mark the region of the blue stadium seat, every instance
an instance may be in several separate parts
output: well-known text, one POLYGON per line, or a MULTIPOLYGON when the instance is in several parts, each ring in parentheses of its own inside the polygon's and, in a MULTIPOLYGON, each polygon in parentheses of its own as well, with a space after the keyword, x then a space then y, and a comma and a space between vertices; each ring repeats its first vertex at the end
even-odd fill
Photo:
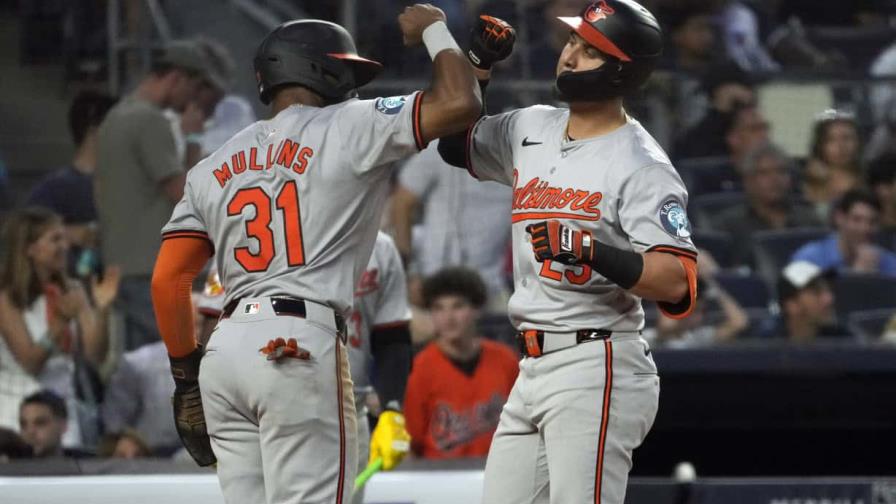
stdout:
POLYGON ((677 162, 675 166, 686 186, 691 198, 699 195, 717 192, 732 191, 742 191, 742 185, 740 177, 727 157, 707 157, 683 159, 677 162))
POLYGON ((776 284, 781 271, 789 262, 793 253, 806 243, 823 238, 829 234, 830 230, 823 228, 793 228, 781 230, 760 231, 753 234, 753 249, 757 272, 772 290, 776 289, 776 284))
POLYGON ((719 265, 724 268, 733 266, 732 261, 733 256, 732 249, 732 240, 729 234, 724 232, 704 229, 696 229, 692 235, 692 239, 695 245, 702 251, 708 251, 719 265))
POLYGON ((691 218, 696 227, 713 229, 716 223, 715 219, 721 213, 730 208, 746 204, 746 197, 743 192, 735 191, 729 192, 717 192, 705 194, 690 198, 688 211, 691 218))
POLYGON ((875 309, 854 311, 848 314, 846 319, 847 325, 860 339, 871 341, 879 339, 883 332, 887 324, 896 313, 896 308, 884 308, 882 309, 875 309))
POLYGON ((770 290, 762 278, 755 274, 730 271, 719 271, 715 277, 720 286, 741 305, 744 309, 759 309, 766 310, 770 302, 770 290))
POLYGON ((891 309, 896 310, 896 278, 877 274, 839 274, 833 281, 833 286, 837 313, 841 321, 848 321, 849 314, 875 309, 891 309))

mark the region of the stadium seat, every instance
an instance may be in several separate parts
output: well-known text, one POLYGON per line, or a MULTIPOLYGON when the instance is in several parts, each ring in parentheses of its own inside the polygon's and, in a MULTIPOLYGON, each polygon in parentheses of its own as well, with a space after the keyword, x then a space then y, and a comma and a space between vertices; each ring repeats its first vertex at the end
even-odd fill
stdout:
POLYGON ((883 332, 887 324, 896 313, 896 309, 892 308, 884 308, 882 309, 875 309, 854 311, 848 314, 846 320, 847 326, 860 338, 867 341, 873 341, 879 339, 883 332))
POLYGON ((707 157, 683 159, 677 162, 675 166, 687 188, 691 199, 699 195, 717 192, 732 191, 742 191, 742 186, 740 177, 727 157, 707 157))
POLYGON ((688 210, 692 220, 697 227, 714 229, 716 223, 715 218, 721 213, 730 208, 746 204, 746 198, 743 192, 736 191, 729 192, 717 192, 691 197, 688 210))
POLYGON ((789 262, 793 254, 804 244, 827 236, 831 231, 824 228, 792 228, 783 230, 761 231, 753 233, 753 251, 756 262, 757 273, 764 280, 771 290, 774 290, 781 271, 789 262))
POLYGON ((758 309, 767 310, 770 302, 770 290, 762 278, 755 274, 738 272, 739 271, 721 271, 716 274, 715 279, 724 290, 738 302, 742 308, 749 309, 758 309))
POLYGON ((896 278, 877 274, 840 274, 833 279, 833 286, 837 313, 841 321, 848 321, 849 314, 875 309, 896 309, 896 278))
POLYGON ((730 235, 724 232, 702 229, 698 229, 693 232, 692 238, 695 245, 702 251, 708 251, 720 267, 726 268, 732 266, 732 241, 730 235))

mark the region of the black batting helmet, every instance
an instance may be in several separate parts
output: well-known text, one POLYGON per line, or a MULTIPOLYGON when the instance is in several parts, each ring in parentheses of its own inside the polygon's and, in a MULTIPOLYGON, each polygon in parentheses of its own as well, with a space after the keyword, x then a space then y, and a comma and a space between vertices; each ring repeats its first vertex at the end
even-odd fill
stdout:
POLYGON ((260 99, 265 104, 270 103, 274 89, 284 85, 300 85, 313 91, 330 103, 338 103, 356 95, 356 89, 373 80, 383 68, 380 63, 359 56, 351 36, 342 26, 322 20, 299 20, 285 23, 274 29, 262 42, 257 50, 254 61, 260 99))
POLYGON ((588 4, 577 17, 558 17, 588 43, 602 52, 608 60, 602 66, 594 70, 575 72, 563 72, 557 77, 556 85, 560 98, 566 101, 597 101, 622 96, 639 88, 648 78, 662 52, 662 32, 656 19, 646 8, 631 0, 600 0, 588 4))

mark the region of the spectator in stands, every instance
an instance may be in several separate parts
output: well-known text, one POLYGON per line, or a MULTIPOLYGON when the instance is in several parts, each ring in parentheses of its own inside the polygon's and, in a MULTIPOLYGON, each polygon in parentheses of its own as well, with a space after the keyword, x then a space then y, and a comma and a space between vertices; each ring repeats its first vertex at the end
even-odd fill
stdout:
POLYGON ((128 429, 120 432, 107 434, 100 443, 97 452, 98 457, 133 459, 147 457, 153 455, 146 443, 136 431, 128 429))
POLYGON ((211 154, 238 132, 256 121, 256 116, 252 107, 248 100, 240 95, 231 93, 236 65, 229 51, 219 42, 205 38, 199 38, 195 41, 206 54, 209 60, 209 77, 203 83, 198 93, 197 103, 208 120, 201 138, 201 149, 203 156, 211 154))
POLYGON ((108 94, 94 91, 81 91, 72 101, 68 114, 68 122, 75 148, 75 152, 70 164, 55 171, 38 182, 28 201, 29 205, 41 206, 51 209, 63 218, 70 247, 69 272, 81 278, 87 278, 92 274, 98 273, 97 215, 94 200, 93 176, 97 155, 97 129, 116 100, 108 94))
MULTIPOLYGON (((476 270, 485 281, 490 302, 487 311, 504 313, 509 292, 508 281, 503 270, 504 263, 501 259, 510 239, 510 223, 506 211, 511 202, 511 188, 492 182, 480 183, 463 171, 446 165, 437 152, 437 142, 406 162, 399 175, 398 184, 392 196, 392 220, 397 246, 406 263, 411 262, 414 267, 409 269, 412 277, 428 277, 445 267, 462 265, 476 270), (421 238, 412 244, 411 233, 419 209, 422 223, 421 238), (477 221, 476 227, 464 226, 464 222, 477 221)), ((412 296, 412 301, 419 305, 419 296, 412 296)))
POLYGON ((102 407, 102 416, 106 430, 110 432, 123 432, 130 429, 142 438, 155 454, 165 456, 172 454, 181 447, 180 439, 174 425, 171 398, 174 391, 174 382, 166 378, 169 371, 168 355, 164 343, 160 341, 144 345, 123 355, 107 384, 105 397, 102 407))
MULTIPOLYGON (((736 113, 755 104, 756 99, 751 77, 736 65, 729 62, 713 66, 706 74, 702 81, 702 90, 685 88, 681 90, 679 99, 681 106, 677 107, 677 115, 683 116, 681 120, 686 132, 675 144, 674 152, 677 159, 689 158, 730 156, 731 152, 726 135, 732 128, 736 113)), ((734 139, 736 143, 739 137, 734 139)))
POLYGON ((868 167, 867 179, 869 188, 881 204, 881 212, 880 221, 882 244, 892 250, 896 251, 896 151, 874 160, 868 167))
POLYGON ((762 41, 760 30, 761 21, 756 11, 752 9, 753 5, 743 1, 731 0, 723 11, 720 19, 722 35, 722 44, 727 55, 743 69, 752 73, 767 73, 779 70, 779 65, 772 59, 762 41))
POLYGON ((677 319, 661 316, 657 320, 656 327, 644 331, 645 338, 652 344, 678 348, 683 348, 723 343, 733 340, 749 325, 748 315, 733 297, 725 291, 715 278, 719 267, 709 252, 701 249, 698 256, 698 289, 701 301, 687 318, 677 319), (721 315, 714 320, 706 315, 711 312, 717 312, 721 315))
POLYGON ((807 261, 795 260, 784 268, 779 279, 777 289, 779 299, 780 315, 767 320, 761 331, 764 337, 785 338, 794 343, 808 343, 820 338, 841 338, 854 336, 848 329, 837 325, 835 311, 835 298, 829 282, 831 271, 823 269, 817 265, 807 261))
POLYGON ((703 75, 714 61, 720 56, 716 48, 716 38, 713 25, 712 10, 706 8, 700 9, 689 6, 664 11, 662 19, 668 31, 671 46, 664 53, 665 64, 674 70, 694 75, 703 75))
POLYGON ((8 428, 0 427, 0 464, 6 463, 18 459, 26 459, 33 457, 33 450, 29 444, 27 444, 17 432, 8 428))
POLYGON ((476 332, 476 321, 486 298, 484 283, 474 271, 463 268, 447 268, 428 278, 423 287, 426 306, 431 311, 436 338, 415 357, 406 392, 404 407, 408 431, 412 437, 412 452, 422 458, 450 458, 486 456, 501 412, 518 373, 518 359, 516 354, 503 344, 482 339, 476 332))
POLYGON ((857 125, 853 115, 834 110, 827 110, 817 117, 813 130, 810 148, 810 158, 805 167, 803 192, 807 200, 814 204, 820 217, 826 217, 831 204, 849 190, 858 187, 864 181, 860 164, 861 150, 857 125))
MULTIPOLYGON (((542 12, 541 25, 542 29, 531 33, 528 45, 522 47, 526 51, 532 78, 554 80, 556 76, 556 68, 558 56, 569 37, 569 27, 557 21, 557 17, 578 15, 582 8, 583 2, 576 0, 548 0, 545 4, 542 12)), ((503 13, 490 10, 485 10, 481 12, 500 17, 513 25, 519 30, 521 22, 527 22, 524 20, 518 20, 516 16, 503 17, 503 13)), ((487 2, 493 4, 498 2, 487 2)))
POLYGON ((182 198, 185 178, 184 166, 178 156, 172 129, 163 112, 166 107, 182 112, 194 101, 206 73, 203 53, 194 43, 178 42, 169 45, 153 63, 151 71, 142 79, 133 93, 123 98, 108 114, 99 129, 98 143, 96 207, 99 215, 103 258, 106 263, 120 265, 122 269, 121 292, 117 306, 122 312, 125 348, 129 350, 160 339, 155 322, 150 293, 151 274, 160 245, 159 231, 169 218, 174 206, 182 198))
POLYGON ((85 387, 81 387, 81 399, 76 393, 76 381, 83 386, 82 378, 93 376, 89 373, 105 359, 107 346, 106 315, 116 293, 118 277, 114 269, 107 270, 102 281, 93 280, 91 301, 80 283, 69 279, 66 274, 67 241, 61 218, 48 210, 39 207, 20 210, 10 215, 4 228, 2 261, 0 265, 0 384, 0 426, 18 427, 20 403, 24 397, 42 388, 52 390, 67 401, 72 411, 65 441, 66 446, 76 446, 96 435, 97 425, 86 420, 82 422, 77 413, 88 407, 85 387))
POLYGON ((19 415, 19 425, 22 438, 32 448, 34 457, 42 458, 53 457, 77 457, 86 456, 85 452, 66 449, 63 445, 63 436, 69 426, 67 408, 64 399, 49 391, 39 391, 25 398, 21 403, 19 415))
POLYGON ((738 168, 741 176, 747 201, 745 205, 732 207, 724 211, 714 221, 716 228, 729 233, 732 239, 733 260, 735 264, 753 265, 752 236, 756 231, 774 230, 799 227, 814 227, 822 225, 811 207, 793 199, 791 188, 791 160, 782 150, 773 144, 767 143, 755 148, 746 154, 738 168))
POLYGON ((879 226, 881 207, 879 201, 871 194, 863 190, 850 190, 838 201, 833 214, 836 231, 827 238, 806 244, 793 255, 792 261, 808 261, 825 270, 831 269, 842 272, 875 273, 896 276, 896 254, 881 247, 874 242, 879 226))

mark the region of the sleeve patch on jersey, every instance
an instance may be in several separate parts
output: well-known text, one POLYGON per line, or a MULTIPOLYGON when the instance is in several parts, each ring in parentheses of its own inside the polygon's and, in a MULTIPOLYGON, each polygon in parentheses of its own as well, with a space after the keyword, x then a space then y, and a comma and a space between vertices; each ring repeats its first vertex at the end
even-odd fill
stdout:
POLYGON ((384 114, 391 115, 397 114, 403 107, 407 100, 407 96, 392 96, 394 97, 378 98, 375 103, 375 106, 378 111, 384 114))
POLYGON ((660 209, 659 216, 660 221, 664 229, 671 235, 677 239, 682 240, 690 239, 691 233, 690 223, 685 210, 681 204, 676 199, 670 199, 663 203, 660 209))

